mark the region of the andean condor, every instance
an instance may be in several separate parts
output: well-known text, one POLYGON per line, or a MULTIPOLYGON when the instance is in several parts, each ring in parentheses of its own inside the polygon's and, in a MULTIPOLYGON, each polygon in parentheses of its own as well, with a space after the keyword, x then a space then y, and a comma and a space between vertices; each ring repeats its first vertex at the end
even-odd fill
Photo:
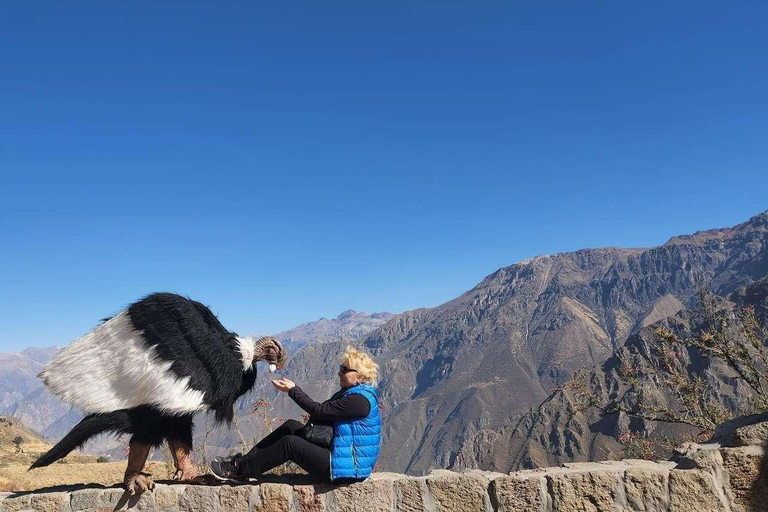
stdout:
POLYGON ((82 409, 87 415, 63 439, 34 463, 30 469, 49 465, 85 443, 89 438, 104 432, 132 435, 124 484, 131 494, 151 489, 154 485, 142 471, 150 450, 167 440, 176 466, 175 479, 188 479, 198 476, 191 462, 193 416, 197 411, 212 410, 218 423, 232 421, 236 399, 251 389, 256 379, 256 361, 268 361, 271 370, 285 366, 287 353, 276 338, 264 337, 255 342, 248 341, 225 329, 214 314, 203 304, 175 294, 157 292, 142 299, 62 349, 45 367, 39 376, 50 390, 70 405, 82 409))

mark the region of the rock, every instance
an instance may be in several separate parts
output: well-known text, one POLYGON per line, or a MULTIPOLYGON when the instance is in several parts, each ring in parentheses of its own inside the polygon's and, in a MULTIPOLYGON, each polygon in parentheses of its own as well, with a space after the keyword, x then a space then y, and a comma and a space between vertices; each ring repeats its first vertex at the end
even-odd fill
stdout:
POLYGON ((699 470, 684 470, 672 469, 669 475, 669 499, 670 509, 676 512, 727 512, 728 508, 722 504, 719 492, 711 475, 699 470))
POLYGON ((75 491, 70 494, 70 506, 72 511, 75 512, 83 510, 93 509, 97 507, 99 498, 101 491, 97 489, 83 489, 75 491))
POLYGON ((22 495, 18 496, 11 495, 3 500, 0 504, 0 510, 3 512, 16 512, 28 508, 30 503, 31 495, 27 494, 22 495))
POLYGON ((231 486, 225 485, 220 488, 220 499, 221 509, 230 512, 249 512, 252 500, 252 497, 255 493, 255 487, 248 485, 231 486))
MULTIPOLYGON (((167 486, 158 484, 155 491, 155 503, 158 510, 175 510, 178 505, 179 499, 179 494, 176 488, 181 486, 167 486)), ((184 488, 178 490, 183 492, 184 488)))
POLYGON ((707 444, 709 445, 695 445, 695 448, 689 447, 685 455, 681 455, 678 460, 677 469, 699 469, 711 472, 715 472, 718 468, 722 467, 722 457, 718 449, 719 445, 707 444))
POLYGON ((624 494, 622 472, 607 468, 600 471, 563 470, 547 475, 548 488, 551 494, 553 509, 559 512, 595 512, 620 508, 624 494))
POLYGON ((430 510, 433 505, 431 497, 429 495, 426 484, 426 478, 423 477, 419 478, 402 478, 394 481, 395 499, 396 509, 400 512, 419 512, 425 510, 430 510))
MULTIPOLYGON (((750 429, 745 427, 755 426, 768 422, 768 413, 762 413, 751 415, 738 417, 720 424, 716 428, 712 438, 712 442, 717 442, 724 446, 731 447, 752 444, 753 440, 751 436, 756 435, 761 436, 758 432, 763 430, 766 427, 759 427, 756 429, 750 429), (743 429, 742 437, 741 441, 737 440, 738 432, 743 429), (738 444, 745 441, 747 444, 738 444)), ((768 438, 762 437, 763 442, 768 438)), ((757 444, 761 444, 758 439, 757 444)))
POLYGON ((537 512, 543 509, 547 498, 547 492, 546 479, 542 477, 526 477, 518 475, 496 477, 491 483, 490 488, 491 499, 495 502, 495 509, 501 512, 537 512))
POLYGON ((394 498, 393 481, 388 478, 372 479, 364 482, 347 485, 335 486, 328 496, 328 508, 335 511, 386 512, 393 510, 394 498))
POLYGON ((756 446, 765 447, 768 442, 768 421, 759 423, 743 427, 736 429, 734 436, 734 444, 737 446, 756 446))
POLYGON ((30 508, 36 511, 45 512, 61 512, 65 504, 69 497, 68 493, 64 492, 51 492, 53 493, 48 493, 33 495, 30 500, 30 508))
POLYGON ((751 446, 743 448, 727 448, 722 450, 723 465, 727 473, 729 487, 733 495, 734 503, 742 507, 746 510, 759 510, 763 508, 768 508, 768 475, 766 474, 765 459, 762 448, 751 446))
POLYGON ((269 483, 259 484, 259 500, 253 510, 257 512, 290 512, 292 508, 292 486, 285 484, 269 483))
POLYGON ((214 487, 191 485, 187 485, 179 500, 179 510, 183 512, 217 512, 221 510, 220 503, 220 487, 214 487))
POLYGON ((467 474, 463 475, 442 471, 434 472, 426 478, 427 488, 435 503, 435 509, 439 511, 462 512, 474 512, 492 510, 489 496, 487 492, 489 484, 489 479, 481 476, 467 474))
POLYGON ((104 508, 117 509, 120 503, 127 503, 128 499, 128 495, 124 489, 112 488, 102 490, 97 499, 97 505, 104 508))
POLYGON ((325 494, 329 492, 332 488, 330 484, 326 485, 322 484, 317 484, 313 485, 294 485, 294 507, 297 512, 323 512, 325 509, 325 494))
POLYGON ((669 500, 668 491, 668 470, 660 470, 641 467, 633 467, 626 470, 624 476, 624 481, 625 499, 630 510, 637 511, 663 511, 667 510, 669 500))

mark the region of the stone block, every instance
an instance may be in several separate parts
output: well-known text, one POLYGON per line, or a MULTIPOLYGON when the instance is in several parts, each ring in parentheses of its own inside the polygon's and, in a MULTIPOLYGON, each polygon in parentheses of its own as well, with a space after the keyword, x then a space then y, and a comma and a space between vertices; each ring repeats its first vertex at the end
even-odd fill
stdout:
POLYGON ((740 448, 726 448, 721 450, 724 468, 727 472, 729 487, 733 495, 733 500, 735 504, 742 507, 746 510, 759 510, 763 508, 768 508, 768 468, 762 448, 755 446, 740 448))
POLYGON ((191 485, 187 485, 179 500, 179 510, 183 512, 217 512, 221 509, 220 504, 220 487, 191 485))
POLYGON ((449 472, 433 472, 426 479, 427 487, 435 505, 435 510, 440 511, 463 512, 476 512, 492 510, 488 489, 490 481, 486 478, 478 475, 460 474, 449 472))
POLYGON ((594 512, 620 509, 622 503, 624 499, 623 473, 607 467, 601 471, 566 471, 554 472, 547 475, 547 482, 553 505, 553 509, 559 512, 594 512))
POLYGON ((294 509, 298 512, 324 512, 326 505, 325 494, 329 492, 333 487, 329 484, 317 484, 313 485, 294 485, 294 509))
POLYGON ((327 494, 327 507, 328 511, 373 512, 389 512, 393 510, 394 500, 393 482, 389 479, 372 479, 367 481, 345 485, 334 486, 332 491, 327 494))
POLYGON ((401 478, 393 481, 395 497, 395 510, 398 512, 420 512, 431 509, 431 498, 429 495, 426 484, 426 478, 401 478))
POLYGON ((15 496, 11 494, 3 500, 0 504, 0 511, 5 512, 17 512, 24 509, 28 509, 31 498, 31 494, 27 494, 15 496))
POLYGON ((676 469, 699 469, 707 471, 711 473, 716 473, 722 466, 722 457, 717 445, 697 445, 699 449, 690 451, 685 455, 680 457, 676 469))
POLYGON ((765 447, 766 443, 768 443, 768 421, 759 423, 735 429, 734 441, 737 446, 756 446, 765 447))
POLYGON ((69 494, 65 492, 51 492, 32 495, 30 501, 30 509, 41 512, 62 512, 66 503, 68 506, 69 494))
POLYGON ((672 469, 669 474, 669 500, 670 510, 676 512, 725 512, 729 507, 723 505, 715 482, 711 475, 703 471, 697 470, 686 470, 672 469))
POLYGON ((116 509, 118 508, 118 504, 123 503, 127 503, 129 496, 123 488, 108 488, 100 492, 97 501, 97 507, 116 509))
POLYGON ((179 495, 176 489, 172 486, 158 485, 154 493, 155 495, 155 504, 158 510, 163 511, 172 511, 177 509, 179 501, 179 495))
POLYGON ((258 488, 250 485, 245 485, 231 486, 225 485, 220 488, 220 502, 222 511, 231 512, 249 512, 251 505, 257 498, 255 495, 258 488))
POLYGON ((516 475, 496 477, 490 484, 490 492, 491 498, 495 503, 495 510, 502 512, 537 512, 543 509, 546 501, 546 479, 542 477, 527 477, 516 475))
POLYGON ((73 512, 76 512, 82 510, 88 510, 95 509, 98 505, 98 501, 101 491, 100 489, 82 489, 71 492, 70 497, 70 507, 73 512))
POLYGON ((640 466, 627 469, 624 475, 624 482, 625 498, 628 510, 648 512, 664 511, 668 510, 669 501, 668 494, 668 470, 662 470, 640 466))
POLYGON ((259 498, 254 508, 255 512, 291 512, 292 508, 292 486, 287 484, 267 483, 259 485, 259 498))

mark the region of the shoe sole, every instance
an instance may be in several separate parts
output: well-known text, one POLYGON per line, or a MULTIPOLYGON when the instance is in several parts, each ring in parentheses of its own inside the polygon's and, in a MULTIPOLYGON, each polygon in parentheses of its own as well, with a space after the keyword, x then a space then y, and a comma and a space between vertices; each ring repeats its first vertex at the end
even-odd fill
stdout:
POLYGON ((223 477, 216 474, 212 471, 210 471, 209 475, 211 475, 218 480, 224 482, 241 483, 245 483, 248 481, 246 480, 241 480, 230 478, 223 477))

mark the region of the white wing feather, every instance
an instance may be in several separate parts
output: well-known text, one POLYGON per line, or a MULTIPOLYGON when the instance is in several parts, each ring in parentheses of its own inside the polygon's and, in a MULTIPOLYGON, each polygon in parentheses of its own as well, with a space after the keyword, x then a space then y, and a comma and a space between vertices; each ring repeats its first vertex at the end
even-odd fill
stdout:
POLYGON ((172 363, 159 358, 154 347, 149 347, 144 340, 141 331, 134 329, 126 310, 64 348, 47 364, 39 376, 50 390, 70 405, 89 413, 103 413, 145 405, 153 405, 167 413, 176 414, 192 413, 207 408, 203 403, 204 393, 189 387, 189 377, 180 378, 170 370, 172 363))

